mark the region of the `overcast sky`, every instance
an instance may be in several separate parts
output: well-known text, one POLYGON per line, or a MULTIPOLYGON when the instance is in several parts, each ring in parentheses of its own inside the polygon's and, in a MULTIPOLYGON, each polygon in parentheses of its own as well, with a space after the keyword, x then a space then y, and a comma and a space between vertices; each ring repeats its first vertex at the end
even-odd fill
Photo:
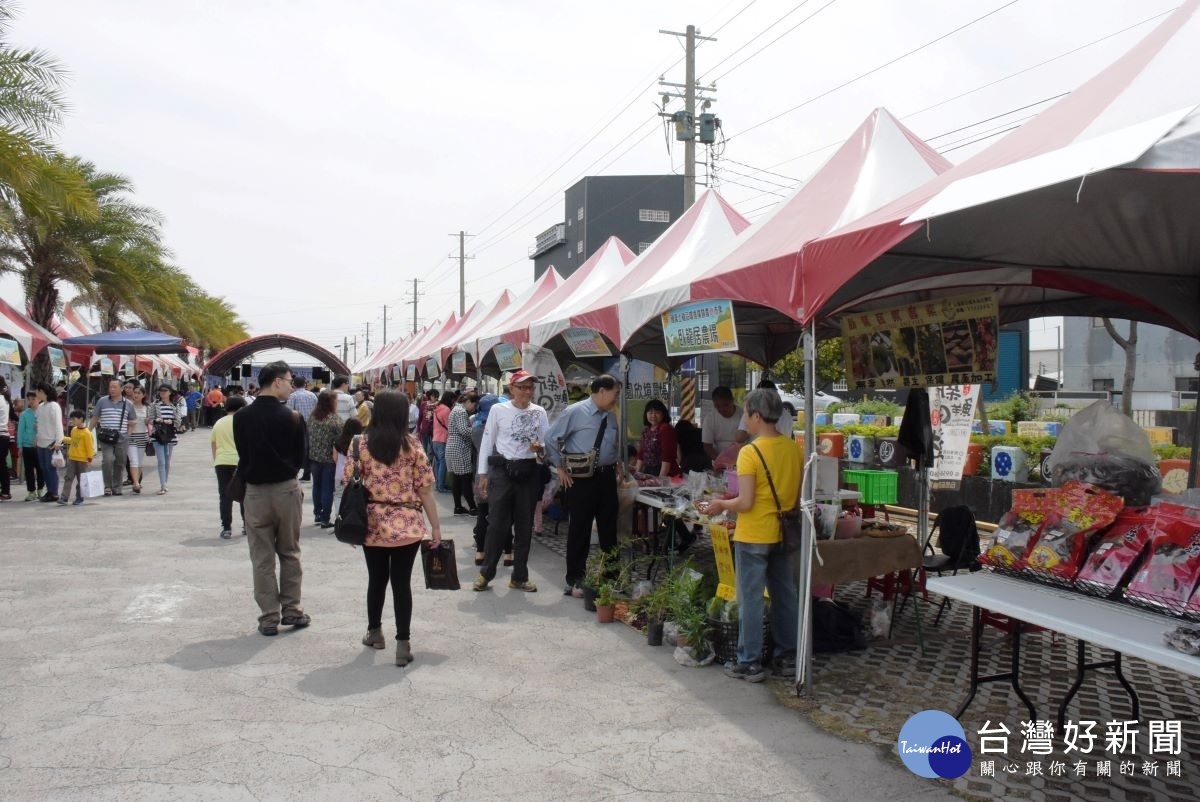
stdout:
MULTIPOLYGON (((231 299, 254 333, 289 331, 327 346, 358 335, 360 357, 369 322, 372 351, 382 343, 383 305, 388 305, 388 340, 412 329, 411 279, 422 279, 419 323, 445 318, 457 305, 456 231, 470 231, 466 303, 530 284, 533 264, 525 255, 536 234, 563 218, 562 191, 584 174, 648 174, 681 171, 682 149, 668 146, 656 114, 656 78, 683 82, 682 47, 657 29, 683 30, 689 22, 719 39, 698 50, 698 75, 718 85, 715 106, 728 141, 717 167, 718 188, 738 209, 754 219, 811 170, 877 106, 886 107, 955 162, 994 139, 968 144, 1024 119, 1102 68, 1149 31, 1153 22, 1115 33, 1175 7, 1177 2, 1110 0, 666 0, 596 4, 504 0, 426 4, 356 0, 27 0, 12 30, 12 45, 45 48, 68 69, 71 113, 59 136, 62 149, 134 180, 138 199, 165 214, 167 241, 180 263, 209 291, 231 299), (835 91, 831 90, 999 8, 996 13, 835 91)), ((9 278, 0 293, 20 298, 9 278)))

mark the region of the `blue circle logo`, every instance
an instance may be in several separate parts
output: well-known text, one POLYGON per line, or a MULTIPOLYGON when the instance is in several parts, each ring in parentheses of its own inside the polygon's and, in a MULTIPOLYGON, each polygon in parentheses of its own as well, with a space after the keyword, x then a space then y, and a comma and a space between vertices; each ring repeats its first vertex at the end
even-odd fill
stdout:
POLYGON ((850 446, 851 456, 856 459, 862 456, 863 451, 862 442, 858 439, 852 439, 850 446))
POLYGON ((995 466, 997 473, 1001 476, 1006 476, 1013 470, 1013 460, 1010 454, 1006 452, 998 452, 995 458, 995 466))
POLYGON ((897 741, 897 750, 905 766, 916 775, 927 778, 955 779, 964 775, 970 768, 973 756, 962 727, 956 719, 944 711, 924 710, 910 717, 902 728, 897 741))

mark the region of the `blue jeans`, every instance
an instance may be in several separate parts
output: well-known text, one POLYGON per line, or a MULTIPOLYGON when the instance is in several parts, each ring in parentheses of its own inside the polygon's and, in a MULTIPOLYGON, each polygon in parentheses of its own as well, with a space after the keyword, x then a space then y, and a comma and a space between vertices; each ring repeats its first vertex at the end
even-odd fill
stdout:
POLYGON ((312 487, 314 518, 317 523, 327 522, 331 520, 334 485, 335 462, 324 462, 312 460, 310 464, 312 487))
POLYGON ((446 443, 436 441, 432 443, 433 463, 433 467, 435 478, 435 485, 437 492, 447 493, 451 491, 446 484, 446 461, 445 457, 446 443))
POLYGON ((49 495, 57 497, 59 489, 59 477, 57 469, 54 468, 51 463, 52 454, 57 449, 36 447, 39 468, 45 483, 46 491, 49 495))
POLYGON ((795 652, 798 620, 798 589, 793 567, 795 555, 784 554, 776 545, 734 542, 737 598, 740 614, 737 658, 739 663, 757 663, 761 661, 762 650, 763 590, 769 590, 771 602, 771 626, 775 658, 795 652))
POLYGON ((158 476, 161 487, 166 488, 168 484, 171 454, 173 449, 173 444, 163 444, 155 441, 153 442, 156 459, 158 476))

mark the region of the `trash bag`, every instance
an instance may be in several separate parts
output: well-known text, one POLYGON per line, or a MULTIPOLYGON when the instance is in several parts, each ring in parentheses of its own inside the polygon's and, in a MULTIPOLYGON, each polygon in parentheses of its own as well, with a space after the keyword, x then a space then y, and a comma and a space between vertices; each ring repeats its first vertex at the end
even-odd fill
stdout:
POLYGON ((882 599, 877 598, 872 600, 868 613, 869 631, 869 638, 874 640, 887 638, 891 627, 891 603, 882 599))
POLYGON ((1101 400, 1094 403, 1070 418, 1058 439, 1052 453, 1046 462, 1053 487, 1059 487, 1071 480, 1080 480, 1121 496, 1129 506, 1146 506, 1161 487, 1161 478, 1148 436, 1139 426, 1106 401, 1101 400))

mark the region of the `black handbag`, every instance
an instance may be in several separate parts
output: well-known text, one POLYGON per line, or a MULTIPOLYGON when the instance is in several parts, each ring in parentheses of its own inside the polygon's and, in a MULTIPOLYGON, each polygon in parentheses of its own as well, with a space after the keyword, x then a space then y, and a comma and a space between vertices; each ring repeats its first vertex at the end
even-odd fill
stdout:
POLYGON ((127 407, 126 406, 126 401, 122 398, 121 416, 119 425, 115 428, 101 427, 97 428, 97 439, 102 443, 112 445, 119 443, 121 435, 121 431, 124 426, 127 407))
POLYGON ((792 553, 799 550, 802 542, 802 523, 797 509, 783 512, 770 470, 762 453, 755 444, 750 443, 763 465, 779 518, 781 538, 779 546, 784 553, 792 553))
POLYGON ((353 474, 343 491, 334 525, 334 534, 338 541, 351 545, 359 546, 363 545, 367 532, 367 491, 362 481, 360 453, 361 436, 356 436, 352 444, 353 474))
POLYGON ((153 441, 147 440, 145 447, 145 455, 149 457, 154 457, 156 454, 153 441))
POLYGON ((431 541, 422 541, 421 546, 422 565, 426 588, 433 590, 459 590, 461 586, 458 576, 455 556, 454 541, 450 539, 443 539, 438 547, 434 547, 431 541))

